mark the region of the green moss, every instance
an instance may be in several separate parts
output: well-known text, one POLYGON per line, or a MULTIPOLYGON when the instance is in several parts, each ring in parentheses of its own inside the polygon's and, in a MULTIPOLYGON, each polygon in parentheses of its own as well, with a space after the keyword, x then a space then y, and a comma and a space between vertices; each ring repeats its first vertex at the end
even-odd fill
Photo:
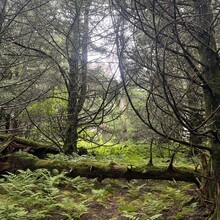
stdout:
POLYGON ((137 212, 138 210, 138 208, 133 206, 132 204, 122 204, 124 205, 120 205, 118 209, 119 209, 120 212, 126 211, 127 212, 137 212))

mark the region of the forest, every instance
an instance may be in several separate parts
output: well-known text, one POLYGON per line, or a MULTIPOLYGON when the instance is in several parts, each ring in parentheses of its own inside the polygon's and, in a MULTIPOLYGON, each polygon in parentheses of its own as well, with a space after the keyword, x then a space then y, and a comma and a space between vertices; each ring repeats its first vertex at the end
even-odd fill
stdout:
POLYGON ((0 0, 0 188, 0 220, 65 220, 69 219, 84 220, 220 220, 220 21, 220 0, 0 0))

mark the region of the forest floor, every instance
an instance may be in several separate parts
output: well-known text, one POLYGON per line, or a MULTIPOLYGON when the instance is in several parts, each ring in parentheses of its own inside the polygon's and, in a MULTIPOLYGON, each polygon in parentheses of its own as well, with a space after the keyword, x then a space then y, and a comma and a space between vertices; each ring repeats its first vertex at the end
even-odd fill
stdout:
POLYGON ((125 220, 129 219, 134 220, 152 220, 156 219, 161 220, 171 219, 174 220, 178 219, 193 220, 205 220, 208 216, 208 209, 201 208, 194 198, 196 198, 197 194, 194 186, 190 184, 170 182, 171 181, 133 181, 129 184, 122 181, 119 185, 123 184, 121 187, 113 182, 116 182, 111 180, 106 180, 106 182, 102 183, 102 188, 106 188, 106 184, 111 184, 113 191, 103 200, 93 201, 88 203, 89 212, 80 218, 82 220, 90 220, 88 219, 97 220, 125 220))
MULTIPOLYGON (((66 177, 65 172, 61 173, 54 169, 51 173, 45 169, 41 169, 33 171, 28 170, 24 171, 20 170, 17 174, 8 174, 0 179, 0 220, 38 220, 65 220, 69 219, 84 220, 169 220, 176 220, 180 219, 187 220, 204 220, 208 218, 210 209, 204 206, 202 208, 198 201, 199 195, 198 190, 194 184, 174 181, 138 180, 105 179, 101 181, 97 179, 88 179, 80 177, 72 178, 66 177)), ((118 146, 114 148, 105 148, 92 152, 96 156, 87 155, 82 157, 74 156, 71 158, 64 155, 59 155, 55 156, 56 159, 77 161, 82 160, 91 161, 95 160, 112 162, 112 159, 118 163, 131 164, 137 166, 147 164, 149 159, 146 150, 148 146, 139 146, 135 150, 134 146, 118 146)), ((169 152, 162 151, 157 149, 154 153, 156 159, 153 161, 158 165, 167 166, 167 160, 170 156, 169 152)), ((183 166, 184 163, 191 167, 196 165, 196 158, 184 158, 181 154, 175 166, 183 166)), ((52 155, 50 159, 55 159, 52 155)))
POLYGON ((20 220, 45 219, 57 220, 66 219, 91 220, 161 220, 174 220, 178 219, 191 220, 203 220, 208 218, 208 209, 201 208, 195 199, 198 195, 194 185, 181 182, 176 183, 171 181, 133 180, 129 182, 125 180, 120 180, 106 179, 100 182, 96 179, 90 180, 78 177, 74 179, 67 178, 62 175, 52 175, 45 170, 38 170, 33 172, 28 171, 28 174, 22 171, 18 176, 9 175, 8 180, 0 184, 0 219, 3 220, 22 219, 20 220))

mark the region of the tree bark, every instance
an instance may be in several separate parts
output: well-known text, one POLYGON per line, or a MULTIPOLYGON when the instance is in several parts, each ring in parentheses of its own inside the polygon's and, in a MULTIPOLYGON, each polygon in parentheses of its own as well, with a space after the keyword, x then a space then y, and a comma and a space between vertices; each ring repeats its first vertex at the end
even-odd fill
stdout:
MULTIPOLYGON (((1 0, 0 3, 0 32, 2 35, 1 31, 2 33, 2 28, 4 20, 5 14, 5 10, 7 2, 7 0, 1 0)), ((0 34, 0 43, 1 45, 1 40, 2 36, 0 34)))
POLYGON ((214 214, 211 219, 216 220, 220 219, 220 159, 220 133, 219 135, 220 127, 220 91, 219 87, 220 83, 220 74, 219 57, 214 36, 214 31, 213 14, 211 4, 211 0, 205 0, 203 1, 199 0, 195 0, 195 9, 199 16, 197 21, 199 29, 198 28, 199 49, 200 60, 201 60, 203 67, 203 76, 205 80, 205 84, 203 87, 205 106, 206 118, 210 117, 208 124, 211 131, 212 136, 209 141, 210 146, 212 151, 212 161, 214 173, 215 187, 215 193, 216 209, 214 214))
POLYGON ((70 70, 68 76, 68 105, 67 126, 65 138, 64 149, 65 154, 71 154, 77 151, 78 132, 79 116, 85 102, 87 89, 87 72, 88 52, 89 30, 89 9, 92 1, 84 0, 83 4, 75 5, 75 17, 70 26, 67 44, 71 49, 67 48, 67 51, 70 50, 69 54, 70 54, 68 61, 70 70), (81 28, 83 29, 82 37, 80 36, 81 28), (82 17, 84 17, 82 23, 82 17), (84 4, 84 7, 81 6, 84 4))

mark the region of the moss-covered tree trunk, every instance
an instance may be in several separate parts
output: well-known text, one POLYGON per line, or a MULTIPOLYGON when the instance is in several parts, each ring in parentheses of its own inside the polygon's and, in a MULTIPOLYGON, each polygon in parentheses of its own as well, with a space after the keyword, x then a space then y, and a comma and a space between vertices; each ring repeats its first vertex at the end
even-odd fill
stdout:
POLYGON ((213 16, 211 5, 211 0, 195 0, 195 9, 199 16, 197 21, 198 27, 199 50, 200 60, 201 60, 202 76, 204 80, 203 88, 205 105, 206 117, 209 118, 207 123, 209 127, 211 135, 209 142, 211 148, 215 187, 215 193, 216 209, 215 213, 212 217, 212 219, 220 219, 220 133, 220 94, 220 69, 219 62, 220 58, 217 51, 216 46, 213 29, 214 29, 213 16))
POLYGON ((190 182, 194 183, 198 185, 199 184, 197 179, 200 174, 189 168, 184 170, 172 168, 174 169, 167 168, 155 167, 154 166, 143 168, 138 167, 134 167, 112 163, 107 163, 87 161, 79 161, 77 162, 73 161, 51 160, 36 159, 24 154, 17 155, 13 154, 14 155, 7 155, 1 158, 0 159, 0 174, 7 172, 11 172, 16 173, 20 169, 24 170, 29 169, 34 170, 38 169, 43 168, 47 169, 51 171, 66 172, 66 175, 73 177, 80 176, 90 178, 97 178, 100 180, 107 178, 112 178, 119 179, 121 178, 129 180, 134 179, 147 179, 168 180, 172 180, 190 182))
POLYGON ((19 137, 14 136, 10 135, 1 135, 0 133, 0 155, 4 157, 4 155, 12 154, 13 153, 20 150, 27 152, 36 156, 40 158, 45 158, 47 153, 57 154, 60 153, 60 149, 49 144, 48 144, 37 142, 19 137))

